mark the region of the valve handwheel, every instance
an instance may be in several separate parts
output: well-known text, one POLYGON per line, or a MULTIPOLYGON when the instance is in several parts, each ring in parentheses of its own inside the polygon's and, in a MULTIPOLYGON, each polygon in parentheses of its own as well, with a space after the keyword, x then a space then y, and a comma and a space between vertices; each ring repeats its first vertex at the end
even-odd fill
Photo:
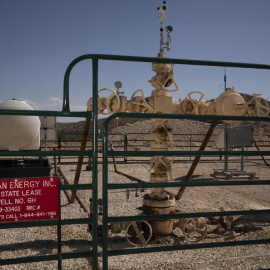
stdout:
POLYGON ((103 113, 101 114, 107 115, 115 113, 120 109, 120 105, 121 105, 120 99, 118 95, 113 89, 107 88, 103 88, 99 90, 98 91, 99 94, 102 91, 109 91, 113 93, 107 98, 105 98, 105 104, 107 111, 107 113, 103 113), (116 98, 116 105, 113 104, 114 98, 116 98), (112 107, 111 109, 111 105, 114 105, 113 109, 112 107))
POLYGON ((198 242, 205 238, 207 233, 207 225, 204 219, 202 218, 193 218, 195 219, 189 218, 191 219, 187 219, 185 223, 183 224, 182 231, 185 238, 188 242, 198 242))
POLYGON ((194 102, 194 99, 190 97, 192 96, 190 95, 196 94, 200 94, 201 95, 198 101, 198 102, 202 102, 201 101, 204 96, 204 93, 200 91, 193 91, 189 93, 188 92, 188 97, 190 101, 194 102))
POLYGON ((147 103, 145 98, 144 93, 142 89, 139 89, 135 91, 132 95, 130 100, 131 100, 133 105, 138 105, 143 107, 149 111, 151 113, 156 113, 156 110, 152 107, 151 106, 151 105, 147 103), (134 99, 135 95, 139 92, 141 92, 141 96, 138 96, 142 98, 141 102, 138 102, 134 101, 134 99))
POLYGON ((253 116, 262 116, 260 117, 268 116, 270 112, 269 104, 265 99, 260 97, 260 94, 253 94, 253 98, 248 102, 248 105, 252 107, 253 110, 248 114, 251 114, 253 116))
POLYGON ((162 89, 166 92, 175 92, 179 90, 179 88, 177 84, 174 79, 173 75, 173 71, 174 67, 175 64, 171 64, 171 69, 167 76, 167 77, 165 81, 162 85, 162 89), (172 90, 165 88, 168 87, 173 83, 175 87, 175 89, 170 89, 172 90))
POLYGON ((193 91, 188 94, 188 99, 191 101, 195 114, 199 114, 198 105, 199 107, 200 101, 201 103, 203 96, 204 98, 204 93, 200 91, 193 91), (191 99, 191 95, 193 94, 199 94, 201 95, 199 99, 195 101, 192 97, 191 99))
POLYGON ((146 245, 150 240, 152 236, 152 228, 150 224, 146 221, 133 221, 129 223, 126 229, 126 238, 128 242, 129 243, 134 246, 142 245, 146 245))

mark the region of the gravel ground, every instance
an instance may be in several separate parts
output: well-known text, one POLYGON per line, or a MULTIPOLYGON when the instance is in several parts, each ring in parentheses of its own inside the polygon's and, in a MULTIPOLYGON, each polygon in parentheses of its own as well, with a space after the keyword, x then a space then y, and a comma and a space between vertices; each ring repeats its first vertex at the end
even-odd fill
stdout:
MULTIPOLYGON (((270 244, 260 245, 202 249, 118 256, 109 258, 109 269, 113 270, 120 269, 209 269, 270 269, 270 244)), ((245 187, 193 187, 187 188, 181 200, 176 202, 176 207, 180 212, 219 211, 223 208, 227 211, 231 210, 270 209, 269 194, 270 186, 245 187)), ((2 259, 40 255, 57 254, 57 240, 56 227, 40 227, 38 228, 29 228, 1 230, 1 238, 0 255, 2 259)), ((246 219, 242 217, 234 217, 235 230, 240 234, 231 239, 227 234, 221 236, 209 234, 203 242, 233 241, 251 239, 270 238, 270 215, 265 217, 251 216, 246 219)), ((142 206, 142 195, 152 192, 150 188, 143 190, 130 190, 128 200, 126 190, 114 190, 109 193, 109 215, 113 216, 122 215, 136 215, 141 212, 137 208, 142 206)), ((91 250, 91 236, 86 225, 70 225, 62 227, 63 252, 78 252, 91 250)), ((133 161, 128 164, 119 163, 117 167, 119 171, 132 175, 145 181, 149 181, 149 165, 133 161)), ((214 160, 201 162, 196 169, 192 181, 213 179, 210 175, 214 169, 223 168, 223 161, 214 160)), ((61 210, 63 219, 87 217, 87 213, 84 212, 77 202, 69 205, 65 194, 61 191, 61 210)), ((153 237, 147 247, 177 244, 181 245, 186 244, 180 231, 176 231, 172 235, 163 237, 153 237)), ((246 172, 255 172, 259 180, 268 179, 269 169, 261 160, 246 160, 245 165, 246 172)), ((27 264, 3 266, 0 269, 57 269, 57 262, 40 262, 27 264)), ((116 234, 109 233, 109 249, 115 249, 132 248, 126 241, 124 233, 116 234)), ((90 259, 73 259, 71 260, 63 260, 63 269, 92 269, 90 259)), ((176 181, 183 179, 190 167, 191 162, 186 161, 173 164, 173 176, 176 181)), ((125 176, 115 173, 113 164, 109 164, 109 183, 126 183, 131 181, 125 176)), ((76 164, 61 165, 62 170, 72 184, 76 168, 76 164)), ((91 172, 85 170, 86 163, 84 163, 79 183, 89 183, 91 179, 91 172)), ((151 125, 150 121, 142 127, 138 122, 131 126, 127 126, 128 132, 140 129, 144 132, 151 125)), ((91 195, 89 191, 79 191, 78 194, 85 204, 89 206, 89 199, 91 195)), ((101 163, 98 168, 99 190, 98 198, 102 198, 102 168, 101 163)), ((207 131, 208 124, 194 125, 196 132, 207 131)), ((232 159, 229 167, 239 169, 239 160, 232 159)), ((177 193, 177 188, 168 188, 169 192, 177 193)), ((101 252, 101 240, 99 240, 99 251, 101 252)), ((183 128, 182 124, 179 124, 179 129, 183 128)), ((102 258, 100 258, 100 268, 102 258)))

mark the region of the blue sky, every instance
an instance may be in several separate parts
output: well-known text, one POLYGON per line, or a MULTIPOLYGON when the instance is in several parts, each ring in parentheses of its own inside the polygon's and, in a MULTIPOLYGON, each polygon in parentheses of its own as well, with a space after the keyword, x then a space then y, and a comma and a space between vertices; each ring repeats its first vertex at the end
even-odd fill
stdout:
MULTIPOLYGON (((60 0, 0 0, 0 101, 15 98, 24 99, 37 110, 61 110, 63 94, 63 80, 65 71, 70 62, 78 56, 89 53, 126 55, 155 57, 159 50, 159 24, 157 7, 162 4, 162 0, 60 0)), ((270 19, 270 0, 167 0, 168 9, 165 26, 169 24, 173 26, 171 50, 165 53, 168 58, 208 60, 266 64, 270 65, 270 37, 269 33, 270 19)), ((129 99, 135 90, 142 87, 146 96, 150 95, 152 88, 148 81, 154 74, 149 63, 133 63, 101 61, 99 71, 99 88, 107 87, 114 88, 114 82, 120 80, 123 84, 122 90, 129 99)), ((219 85, 223 84, 224 68, 186 66, 176 65, 174 71, 174 76, 180 90, 172 95, 178 99, 184 99, 190 91, 201 91, 205 93, 205 99, 215 98, 223 91, 219 85)), ((269 71, 227 68, 227 86, 234 86, 236 91, 250 94, 259 93, 270 101, 270 77, 269 71)), ((92 77, 91 60, 80 63, 73 71, 70 80, 70 103, 72 111, 85 110, 87 100, 91 97, 92 77)))

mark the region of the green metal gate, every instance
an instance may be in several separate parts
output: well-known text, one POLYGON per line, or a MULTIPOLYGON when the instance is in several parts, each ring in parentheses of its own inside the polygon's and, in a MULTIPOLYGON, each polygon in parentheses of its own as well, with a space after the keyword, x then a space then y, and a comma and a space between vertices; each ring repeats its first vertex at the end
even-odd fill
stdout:
MULTIPOLYGON (((270 239, 250 240, 231 242, 222 242, 180 245, 157 247, 144 247, 128 249, 122 249, 116 250, 108 249, 108 223, 121 222, 161 220, 167 220, 185 218, 207 217, 224 216, 270 214, 270 209, 265 210, 233 211, 186 213, 177 214, 159 215, 122 216, 112 217, 108 216, 108 206, 109 208, 108 193, 109 190, 145 188, 154 187, 188 187, 211 186, 222 186, 261 185, 270 185, 270 180, 222 181, 207 181, 185 182, 149 183, 135 183, 113 184, 108 184, 108 158, 123 156, 138 157, 142 156, 147 157, 152 157, 157 155, 157 151, 112 151, 107 149, 108 124, 115 117, 140 117, 140 114, 130 114, 118 113, 109 117, 104 124, 104 136, 103 159, 103 243, 103 269, 108 269, 108 257, 113 256, 132 254, 146 253, 170 251, 219 247, 264 244, 270 244, 270 239)), ((259 118, 257 117, 202 116, 186 115, 165 115, 141 114, 142 118, 182 119, 205 120, 235 120, 258 121, 265 121, 269 122, 270 118, 264 117, 259 118)), ((221 153, 220 151, 159 151, 158 155, 165 156, 219 156, 221 153)), ((243 155, 250 156, 259 156, 261 155, 270 156, 270 151, 263 151, 259 152, 251 151, 239 151, 235 152, 222 150, 222 155, 239 156, 243 155)))
MULTIPOLYGON (((61 263, 63 259, 67 259, 88 257, 92 257, 92 269, 98 269, 98 194, 98 175, 98 162, 97 158, 98 136, 98 66, 99 60, 110 60, 119 61, 171 63, 186 65, 194 65, 262 69, 270 70, 270 65, 265 65, 227 62, 203 61, 178 59, 141 57, 105 55, 88 54, 77 58, 71 62, 66 71, 64 78, 63 101, 63 107, 61 112, 57 111, 38 111, 16 110, 0 110, 0 115, 18 115, 41 116, 76 117, 91 118, 93 122, 92 129, 92 149, 88 151, 44 151, 40 152, 34 151, 0 151, 0 157, 23 156, 86 156, 92 158, 92 179, 89 179, 89 184, 67 185, 61 185, 59 190, 78 190, 83 189, 92 190, 92 195, 93 209, 91 218, 75 219, 69 219, 61 220, 61 214, 59 220, 26 222, 4 223, 0 223, 0 229, 42 226, 58 226, 58 252, 56 255, 25 257, 4 260, 0 260, 0 265, 4 265, 57 260, 58 262, 58 269, 62 269, 61 263), (83 60, 92 60, 92 64, 93 80, 92 85, 93 111, 89 112, 71 112, 69 100, 69 80, 70 74, 74 66, 83 60), (92 224, 92 248, 89 252, 77 253, 62 253, 61 248, 61 226, 72 224, 92 224)), ((112 151, 107 149, 108 141, 108 125, 111 120, 116 117, 127 117, 156 118, 210 120, 235 120, 264 121, 269 122, 269 118, 265 117, 202 116, 182 115, 174 115, 117 113, 109 117, 104 124, 103 146, 103 218, 102 231, 103 269, 108 269, 108 257, 124 254, 134 254, 176 250, 231 246, 240 245, 263 244, 270 243, 270 239, 230 242, 213 243, 150 248, 140 248, 116 250, 108 250, 108 224, 115 221, 158 220, 193 217, 204 217, 226 215, 269 214, 270 210, 257 210, 243 211, 191 213, 167 215, 113 217, 108 217, 108 191, 111 189, 116 189, 144 187, 170 187, 193 186, 203 186, 258 185, 270 185, 270 180, 258 181, 232 181, 184 183, 164 183, 112 184, 108 184, 108 157, 127 156, 146 156, 150 157, 157 154, 153 151, 140 152, 136 151, 112 151)), ((221 151, 161 151, 158 155, 167 156, 191 156, 202 155, 221 156, 221 151)), ((235 152, 223 151, 222 155, 270 156, 270 151, 259 152, 249 151, 241 151, 235 152)))

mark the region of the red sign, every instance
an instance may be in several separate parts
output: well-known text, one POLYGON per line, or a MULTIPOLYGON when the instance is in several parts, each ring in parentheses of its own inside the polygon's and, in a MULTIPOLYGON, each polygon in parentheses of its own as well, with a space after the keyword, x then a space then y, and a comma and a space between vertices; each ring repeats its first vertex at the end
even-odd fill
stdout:
POLYGON ((58 181, 58 177, 44 177, 40 178, 12 179, 0 180, 0 222, 14 222, 19 221, 42 220, 55 219, 59 218, 59 202, 58 181))

